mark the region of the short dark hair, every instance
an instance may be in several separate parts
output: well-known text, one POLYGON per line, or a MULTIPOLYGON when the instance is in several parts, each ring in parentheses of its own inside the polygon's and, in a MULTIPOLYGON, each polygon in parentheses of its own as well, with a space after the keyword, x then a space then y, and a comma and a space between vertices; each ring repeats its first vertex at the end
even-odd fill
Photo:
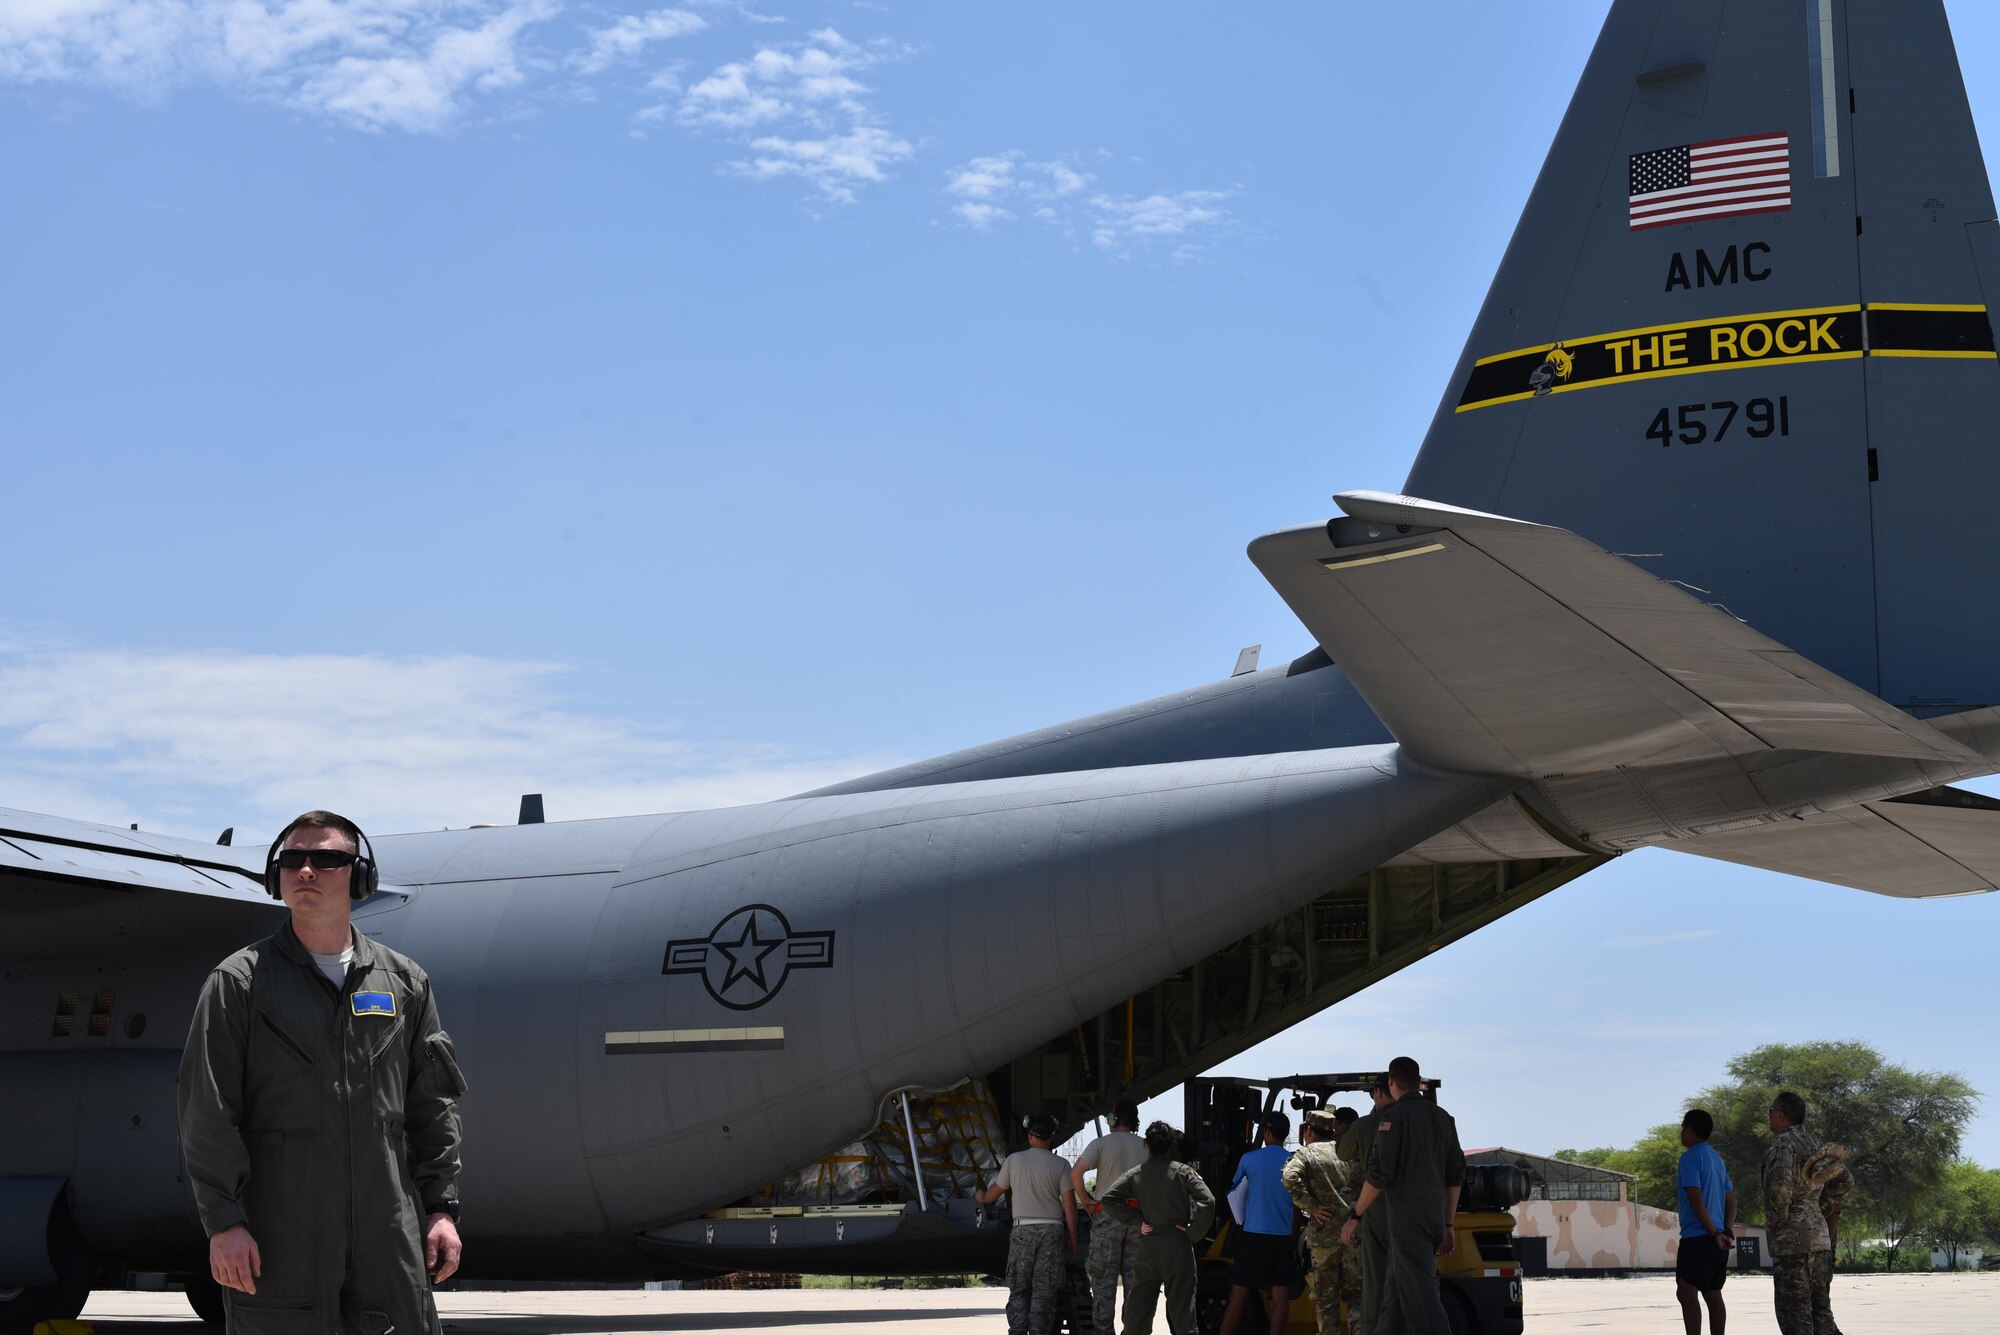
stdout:
POLYGON ((1773 1106, 1786 1117, 1789 1123, 1794 1126, 1803 1126, 1807 1119, 1806 1105, 1801 1096, 1792 1091, 1784 1091, 1777 1094, 1773 1101, 1773 1106))
POLYGON ((1276 1134, 1281 1141, 1289 1134, 1291 1125, 1289 1117, 1282 1111, 1273 1109, 1263 1114, 1258 1123, 1259 1127, 1268 1133, 1276 1134))
POLYGON ((1385 1095, 1391 1092, 1388 1085, 1386 1076, 1374 1078, 1367 1091, 1372 1095, 1378 1092, 1385 1095))
POLYGON ((339 832, 347 838, 352 852, 359 854, 362 849, 360 830, 354 821, 331 811, 314 809, 297 816, 284 829, 277 841, 280 847, 294 833, 301 829, 331 829, 339 832))
POLYGON ((1136 1103, 1128 1099, 1119 1101, 1114 1108, 1112 1119, 1114 1125, 1122 1126, 1130 1130, 1135 1130, 1140 1126, 1138 1107, 1136 1103))
POLYGON ((1145 1128, 1144 1140, 1150 1155, 1157 1157, 1171 1157, 1177 1154, 1181 1138, 1180 1130, 1161 1120, 1156 1120, 1145 1128))
POLYGON ((1714 1124, 1712 1115, 1704 1109, 1696 1108, 1686 1112, 1681 1126, 1691 1130, 1699 1141, 1708 1141, 1713 1134, 1714 1124))
POLYGON ((1418 1087, 1422 1079, 1419 1066, 1415 1058, 1405 1056, 1398 1056, 1391 1061, 1388 1068, 1388 1077, 1392 1080, 1412 1088, 1418 1087))
POLYGON ((1354 1108, 1344 1105, 1334 1108, 1332 1115, 1335 1122, 1353 1124, 1358 1118, 1358 1113, 1354 1108))

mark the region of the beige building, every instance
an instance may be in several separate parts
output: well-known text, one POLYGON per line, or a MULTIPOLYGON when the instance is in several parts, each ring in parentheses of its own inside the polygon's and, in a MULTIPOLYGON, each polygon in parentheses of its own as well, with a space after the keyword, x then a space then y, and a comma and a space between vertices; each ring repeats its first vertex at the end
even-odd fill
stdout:
MULTIPOLYGON (((1546 1263, 1550 1274, 1672 1270, 1680 1244, 1678 1213, 1637 1203, 1630 1199, 1632 1175, 1499 1147, 1466 1152, 1468 1164, 1504 1164, 1518 1167, 1528 1174, 1531 1196, 1514 1208, 1517 1240, 1546 1239, 1546 1263)), ((1763 1227, 1739 1223, 1738 1239, 1754 1238, 1760 1265, 1771 1264, 1763 1227)), ((1538 1247, 1530 1242, 1522 1247, 1524 1264, 1538 1247)), ((1731 1263, 1743 1262, 1741 1248, 1731 1263)))

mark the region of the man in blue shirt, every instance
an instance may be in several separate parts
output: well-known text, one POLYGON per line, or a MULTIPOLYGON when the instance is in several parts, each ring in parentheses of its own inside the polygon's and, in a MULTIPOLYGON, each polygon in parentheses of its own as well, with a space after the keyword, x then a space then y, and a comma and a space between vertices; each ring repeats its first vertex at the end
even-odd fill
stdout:
POLYGON ((1293 1234, 1295 1206, 1281 1176, 1291 1152, 1283 1147, 1291 1126, 1284 1112, 1268 1111, 1259 1122, 1265 1144, 1241 1157, 1231 1188, 1248 1181, 1248 1193, 1241 1225, 1236 1229, 1231 1292, 1220 1335, 1235 1335, 1253 1291, 1270 1290, 1269 1330, 1285 1330, 1291 1295, 1304 1287, 1293 1234))
POLYGON ((1708 1306, 1712 1335, 1725 1335, 1726 1310, 1722 1294, 1728 1258, 1733 1249, 1736 1201, 1727 1168, 1718 1152, 1708 1143, 1713 1132, 1713 1118, 1705 1109, 1687 1111, 1680 1130, 1683 1147, 1676 1176, 1681 1238, 1676 1261, 1677 1297, 1682 1309, 1686 1335, 1701 1335, 1701 1303, 1708 1306))

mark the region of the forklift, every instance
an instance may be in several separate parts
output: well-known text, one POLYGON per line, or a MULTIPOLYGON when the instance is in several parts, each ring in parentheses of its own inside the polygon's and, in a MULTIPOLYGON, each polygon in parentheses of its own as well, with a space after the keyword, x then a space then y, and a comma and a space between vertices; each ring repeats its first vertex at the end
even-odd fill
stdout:
MULTIPOLYGON (((1202 1335, 1217 1335, 1229 1296, 1233 1221, 1224 1201, 1242 1156, 1262 1145, 1260 1118, 1287 1105, 1293 1125, 1302 1125, 1305 1112, 1338 1106, 1342 1095, 1366 1117, 1371 1087, 1386 1080, 1382 1073, 1295 1074, 1261 1081, 1232 1077, 1198 1077, 1185 1083, 1187 1152, 1191 1162, 1215 1194, 1219 1205, 1214 1233, 1198 1245, 1197 1320, 1202 1335)), ((1524 1329, 1521 1273, 1509 1207, 1528 1197, 1527 1174, 1512 1166, 1468 1167, 1455 1217, 1456 1251, 1438 1261, 1441 1295, 1455 1335, 1521 1335, 1524 1329)), ((1246 1313, 1240 1335, 1311 1335, 1318 1322, 1309 1295, 1294 1295, 1286 1332, 1269 1332, 1261 1297, 1246 1313)), ((1422 1095, 1435 1102, 1440 1081, 1430 1080, 1422 1095)))

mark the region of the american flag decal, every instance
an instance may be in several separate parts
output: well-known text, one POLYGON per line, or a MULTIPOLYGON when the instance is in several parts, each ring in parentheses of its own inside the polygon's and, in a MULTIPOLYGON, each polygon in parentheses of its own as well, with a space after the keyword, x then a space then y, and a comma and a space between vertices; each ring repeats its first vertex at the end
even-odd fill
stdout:
POLYGON ((1634 231, 1722 216, 1784 211, 1791 207, 1788 134, 1750 136, 1667 148, 1629 156, 1629 226, 1634 231))

